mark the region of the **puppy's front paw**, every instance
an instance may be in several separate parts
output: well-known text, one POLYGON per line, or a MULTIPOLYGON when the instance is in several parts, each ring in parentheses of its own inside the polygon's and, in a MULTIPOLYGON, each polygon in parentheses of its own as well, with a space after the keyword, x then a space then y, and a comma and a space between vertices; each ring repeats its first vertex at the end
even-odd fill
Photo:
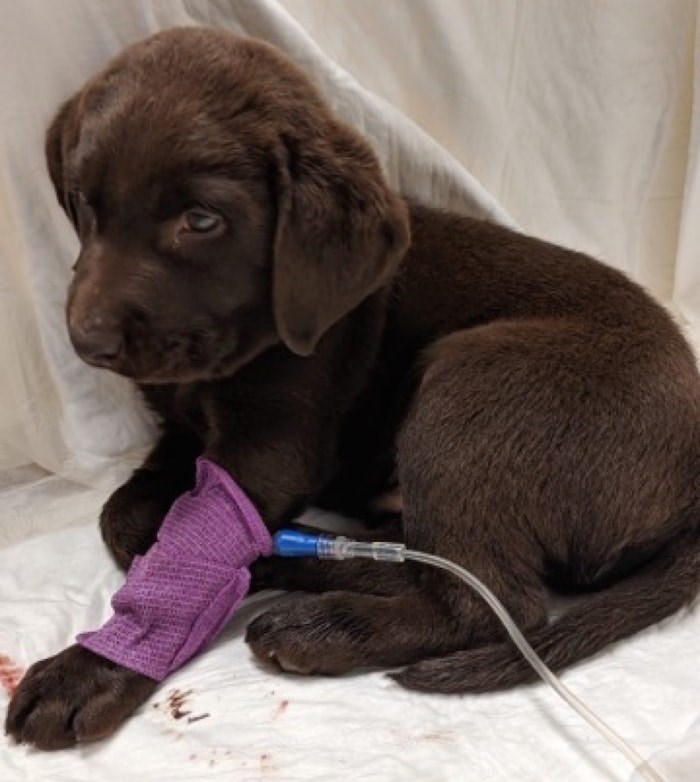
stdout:
POLYGON ((271 662, 283 671, 304 674, 317 674, 338 675, 364 663, 364 650, 368 632, 363 615, 354 611, 352 603, 340 593, 319 596, 299 595, 283 599, 279 604, 257 618, 247 627, 246 640, 257 657, 266 662, 271 662))
POLYGON ((5 725, 5 732, 19 742, 31 744, 40 749, 50 750, 68 747, 80 742, 100 739, 113 732, 157 688, 157 682, 103 658, 75 644, 55 656, 36 663, 27 672, 9 705, 5 725))

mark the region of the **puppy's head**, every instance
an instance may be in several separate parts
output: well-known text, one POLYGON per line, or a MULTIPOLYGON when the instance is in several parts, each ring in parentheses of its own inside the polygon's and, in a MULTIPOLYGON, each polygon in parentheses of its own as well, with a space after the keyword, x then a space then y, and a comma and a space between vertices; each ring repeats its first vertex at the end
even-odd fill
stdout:
POLYGON ((228 375, 272 344, 282 341, 294 354, 310 355, 325 331, 389 279, 409 243, 405 204, 387 188, 374 155, 359 135, 333 117, 304 73, 270 46, 213 29, 182 28, 163 32, 127 49, 61 107, 48 132, 46 149, 50 173, 57 195, 80 237, 81 247, 68 297, 67 318, 71 339, 81 358, 146 383, 180 382, 228 375))

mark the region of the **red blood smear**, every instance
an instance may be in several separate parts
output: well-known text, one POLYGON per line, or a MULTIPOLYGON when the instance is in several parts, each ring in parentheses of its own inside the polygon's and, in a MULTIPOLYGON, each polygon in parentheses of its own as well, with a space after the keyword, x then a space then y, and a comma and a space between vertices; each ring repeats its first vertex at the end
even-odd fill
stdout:
POLYGON ((10 698, 13 697, 18 685, 24 675, 24 671, 20 668, 6 655, 0 653, 0 684, 10 698))

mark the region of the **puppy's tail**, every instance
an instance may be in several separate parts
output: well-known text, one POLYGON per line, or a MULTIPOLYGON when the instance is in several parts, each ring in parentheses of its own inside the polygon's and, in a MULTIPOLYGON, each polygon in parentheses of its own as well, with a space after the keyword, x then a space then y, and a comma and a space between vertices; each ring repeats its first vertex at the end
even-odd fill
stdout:
MULTIPOLYGON (((552 623, 526 634, 527 640, 550 669, 556 672, 596 653, 607 645, 631 635, 667 617, 694 600, 700 586, 700 524, 696 524, 685 533, 677 537, 635 573, 600 592, 591 595, 552 623)), ((444 657, 423 661, 392 675, 395 680, 407 688, 429 692, 451 693, 484 692, 505 689, 537 679, 537 675, 511 641, 453 653, 444 657)))

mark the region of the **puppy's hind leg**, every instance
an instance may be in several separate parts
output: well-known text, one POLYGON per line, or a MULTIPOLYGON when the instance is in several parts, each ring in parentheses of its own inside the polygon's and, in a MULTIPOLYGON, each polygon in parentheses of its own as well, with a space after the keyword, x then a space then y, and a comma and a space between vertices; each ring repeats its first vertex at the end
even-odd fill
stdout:
MULTIPOLYGON (((481 401, 471 402, 467 383, 480 386, 480 378, 447 355, 443 374, 432 372, 420 388, 400 437, 398 458, 400 481, 404 494, 403 523, 406 546, 447 557, 468 568, 497 594, 523 629, 530 629, 545 624, 543 589, 539 576, 540 553, 516 523, 520 508, 499 501, 505 485, 494 465, 484 458, 481 446, 497 447, 494 430, 473 442, 471 423, 480 415, 481 401)), ((322 563, 331 587, 332 568, 340 566, 346 582, 335 581, 340 590, 319 595, 292 596, 256 619, 248 629, 247 640, 258 657, 276 662, 282 669, 295 672, 336 674, 361 666, 395 666, 503 640, 505 633, 487 606, 468 587, 450 575, 424 567, 386 563, 322 563), (378 576, 383 567, 394 574, 391 589, 359 594, 351 579, 370 565, 378 576)), ((483 427, 494 429, 492 421, 483 427)))
MULTIPOLYGON (((412 589, 411 578, 406 572, 399 572, 397 568, 388 567, 383 563, 359 559, 343 560, 322 560, 311 557, 289 558, 274 556, 258 559, 251 567, 251 592, 266 589, 301 590, 309 592, 341 591, 354 591, 367 594, 388 595, 401 594, 412 589)), ((348 536, 355 540, 400 542, 403 538, 399 520, 392 520, 381 527, 354 532, 348 536)), ((306 527, 297 527, 302 530, 316 533, 320 530, 306 527)), ((409 562, 406 567, 416 570, 409 562)))
MULTIPOLYGON (((299 673, 339 674, 358 667, 402 665, 504 638, 500 626, 480 598, 452 576, 414 564, 379 563, 354 560, 346 562, 326 562, 314 575, 329 579, 325 585, 346 586, 343 590, 327 591, 319 595, 291 595, 250 623, 246 638, 254 653, 263 660, 275 662, 282 670, 299 673)), ((490 585, 523 627, 538 625, 544 620, 537 583, 520 578, 518 594, 507 591, 510 585, 503 579, 499 565, 479 557, 460 556, 452 551, 452 556, 490 585)))
MULTIPOLYGON (((700 583, 699 501, 697 491, 700 460, 697 376, 686 356, 633 329, 612 330, 595 322, 531 320, 500 322, 449 336, 432 348, 418 399, 405 430, 398 458, 408 513, 403 516, 407 544, 462 562, 495 591, 537 652, 552 669, 559 670, 673 613, 695 597, 700 583), (548 625, 538 595, 541 579, 555 570, 574 586, 598 590, 548 625)), ((536 677, 511 641, 474 646, 408 667, 395 677, 404 686, 432 692, 477 692, 515 686, 536 677)), ((467 616, 472 610, 466 599, 461 607, 467 616)), ((454 611, 460 610, 460 600, 453 599, 454 611)))

